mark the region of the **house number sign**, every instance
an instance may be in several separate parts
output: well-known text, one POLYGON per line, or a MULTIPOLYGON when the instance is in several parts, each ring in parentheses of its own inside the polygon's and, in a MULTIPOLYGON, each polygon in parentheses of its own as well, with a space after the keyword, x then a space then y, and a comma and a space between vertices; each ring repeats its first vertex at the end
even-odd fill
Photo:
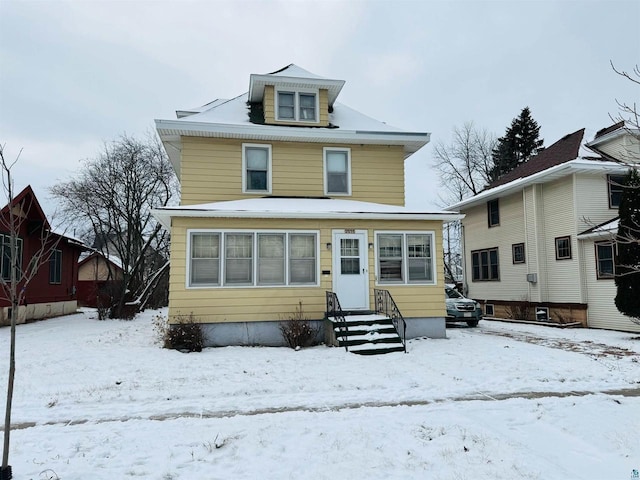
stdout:
POLYGON ((355 234, 355 229, 345 229, 344 232, 346 234, 355 234))

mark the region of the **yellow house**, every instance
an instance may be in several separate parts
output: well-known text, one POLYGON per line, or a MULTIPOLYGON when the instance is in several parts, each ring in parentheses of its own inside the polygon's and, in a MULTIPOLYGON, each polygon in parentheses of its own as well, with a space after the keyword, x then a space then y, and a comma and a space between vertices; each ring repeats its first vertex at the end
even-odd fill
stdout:
POLYGON ((429 142, 429 133, 403 131, 364 115, 336 101, 345 81, 320 77, 292 64, 274 73, 250 75, 249 92, 228 100, 219 99, 198 108, 178 111, 176 120, 156 120, 157 131, 180 179, 182 191, 181 206, 158 209, 154 213, 172 233, 169 314, 172 323, 189 314, 204 325, 208 345, 283 345, 279 325, 302 303, 304 314, 323 331, 327 317, 334 318, 335 301, 327 302, 327 292, 334 292, 344 314, 381 312, 381 303, 394 299, 397 309, 390 313, 398 330, 398 309, 406 324, 406 338, 420 336, 445 337, 445 310, 442 259, 442 222, 461 217, 454 213, 416 210, 404 207, 404 160, 429 142))

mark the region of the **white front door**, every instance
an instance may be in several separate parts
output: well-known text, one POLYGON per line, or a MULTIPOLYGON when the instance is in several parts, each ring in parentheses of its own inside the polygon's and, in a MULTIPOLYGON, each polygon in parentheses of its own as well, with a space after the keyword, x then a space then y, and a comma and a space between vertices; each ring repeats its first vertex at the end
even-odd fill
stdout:
POLYGON ((369 285, 367 231, 333 231, 333 290, 337 294, 342 310, 365 310, 369 308, 369 285))

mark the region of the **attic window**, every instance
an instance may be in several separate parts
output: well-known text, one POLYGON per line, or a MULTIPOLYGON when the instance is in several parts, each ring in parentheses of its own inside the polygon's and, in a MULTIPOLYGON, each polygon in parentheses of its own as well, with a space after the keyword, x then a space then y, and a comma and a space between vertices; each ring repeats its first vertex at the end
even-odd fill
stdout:
POLYGON ((308 122, 317 122, 318 102, 318 96, 316 91, 277 91, 277 103, 276 108, 277 116, 277 120, 308 122))

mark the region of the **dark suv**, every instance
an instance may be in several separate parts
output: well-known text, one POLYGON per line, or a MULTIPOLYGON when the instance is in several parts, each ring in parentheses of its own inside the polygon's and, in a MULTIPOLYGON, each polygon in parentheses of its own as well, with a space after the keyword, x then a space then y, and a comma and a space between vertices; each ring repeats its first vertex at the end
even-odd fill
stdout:
POLYGON ((445 287, 447 316, 445 321, 448 323, 459 322, 466 322, 469 327, 476 327, 482 318, 482 310, 480 304, 472 300, 465 297, 452 287, 454 285, 446 285, 445 287))

